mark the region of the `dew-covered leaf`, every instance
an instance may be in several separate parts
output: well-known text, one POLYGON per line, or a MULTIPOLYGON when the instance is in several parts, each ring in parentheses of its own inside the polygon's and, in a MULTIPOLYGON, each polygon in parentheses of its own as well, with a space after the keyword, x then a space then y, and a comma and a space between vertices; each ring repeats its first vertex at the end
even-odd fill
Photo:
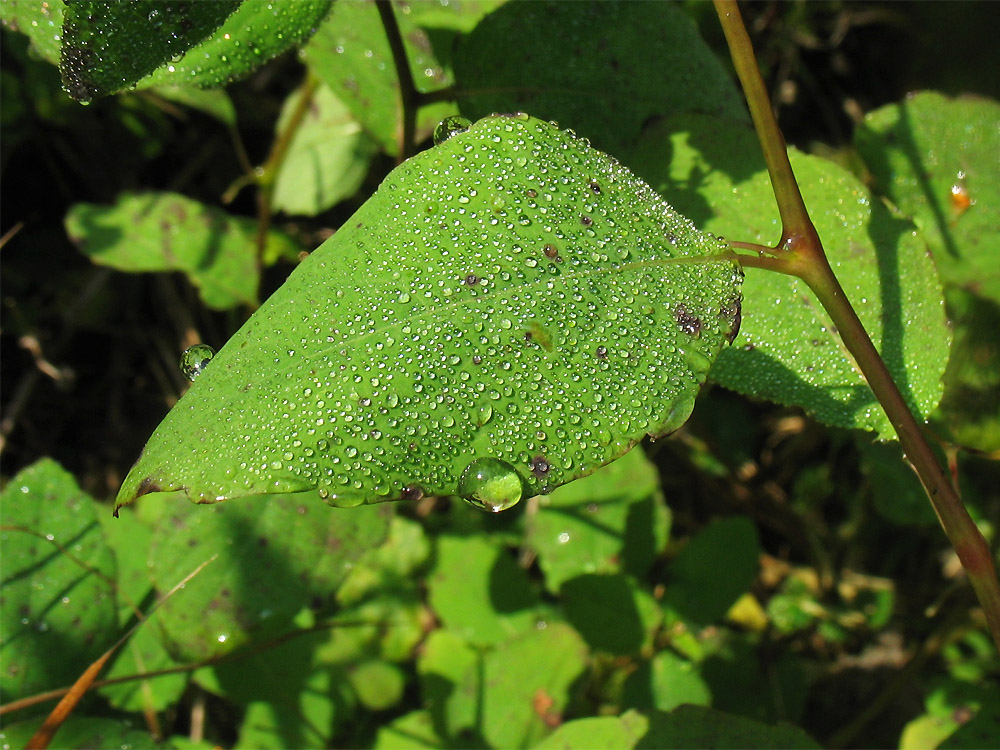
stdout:
POLYGON ((389 523, 388 507, 360 509, 358 513, 338 513, 325 506, 314 493, 298 493, 200 509, 174 497, 163 497, 159 500, 172 503, 170 512, 161 520, 148 555, 156 588, 163 592, 214 555, 219 556, 158 610, 156 617, 176 657, 200 659, 230 651, 253 640, 282 632, 301 608, 310 604, 315 596, 325 601, 347 574, 350 563, 384 539, 389 523))
MULTIPOLYGON (((792 166, 833 269, 909 404, 920 416, 930 414, 942 395, 941 379, 948 357, 950 335, 945 322, 941 287, 934 265, 913 225, 873 199, 858 180, 832 162, 791 151, 792 166)), ((748 268, 744 285, 745 304, 740 336, 720 356, 710 374, 714 381, 747 395, 803 407, 821 421, 836 426, 871 430, 890 440, 894 435, 891 425, 814 295, 799 279, 772 272, 748 268)), ((681 116, 648 133, 636 150, 634 159, 645 166, 639 172, 669 201, 705 229, 730 239, 774 245, 781 235, 779 216, 754 133, 738 124, 701 116, 681 116)))
MULTIPOLYGON (((272 202, 273 208, 294 214, 315 215, 354 194, 366 176, 369 164, 376 151, 376 143, 364 132, 349 110, 327 86, 319 84, 301 123, 290 141, 286 155, 275 181, 272 202)), ((277 134, 284 131, 303 94, 301 90, 286 100, 276 126, 277 134)))
POLYGON ((876 180, 876 189, 891 199, 902 212, 916 221, 932 250, 943 280, 1000 302, 1000 270, 995 239, 1000 233, 1000 102, 972 97, 951 99, 935 92, 923 92, 870 113, 856 132, 857 147, 876 180))
POLYGON ((83 102, 125 89, 173 58, 177 58, 211 34, 240 6, 239 0, 215 0, 211 2, 163 2, 159 0, 134 0, 130 2, 109 3, 98 0, 76 0, 65 5, 61 44, 60 65, 65 89, 74 98, 83 102))
POLYGON ((243 0, 237 10, 204 41, 193 47, 176 62, 170 60, 137 83, 139 88, 164 84, 179 85, 215 86, 222 85, 253 70, 274 57, 303 43, 307 40, 330 10, 332 0, 295 0, 291 2, 270 2, 266 0, 243 0))
POLYGON ((528 111, 538 117, 553 120, 591 139, 596 147, 619 156, 626 154, 649 119, 682 112, 712 113, 746 121, 746 111, 739 93, 723 65, 699 35, 694 23, 677 4, 654 2, 544 2, 513 0, 487 16, 460 45, 454 61, 458 87, 465 95, 458 100, 463 114, 474 119, 493 112, 528 111))
POLYGON ((642 748, 688 747, 712 749, 734 748, 739 749, 801 748, 805 750, 817 750, 820 746, 800 728, 785 724, 771 725, 704 707, 691 705, 680 707, 669 713, 654 713, 649 717, 650 729, 635 747, 642 748))
MULTIPOLYGON (((399 83, 391 51, 378 9, 373 2, 337 2, 332 12, 303 50, 303 56, 312 71, 323 80, 353 113, 369 134, 390 154, 397 154, 402 114, 399 83)), ((405 12, 395 11, 415 86, 419 92, 429 92, 453 84, 452 74, 439 63, 429 35, 417 25, 416 18, 427 3, 415 3, 405 12)), ((440 102, 421 107, 417 115, 417 139, 421 140, 429 135, 438 121, 455 111, 455 105, 440 102)))
POLYGON ((194 501, 210 502, 252 494, 319 488, 331 503, 342 505, 457 494, 496 509, 583 476, 618 457, 644 436, 669 434, 687 419, 712 361, 734 332, 739 313, 740 271, 724 255, 724 243, 698 231, 615 161, 542 120, 520 115, 490 117, 393 170, 373 197, 334 236, 296 268, 285 284, 221 350, 159 427, 119 493, 120 504, 150 492, 184 488, 194 501))
POLYGON ((996 237, 1000 234, 1000 104, 992 100, 972 98, 949 99, 937 93, 924 92, 870 113, 856 132, 856 145, 875 179, 875 187, 917 223, 930 248, 947 289, 948 313, 955 330, 955 342, 945 378, 945 394, 935 420, 953 442, 988 452, 1000 450, 1000 342, 996 334, 1000 311, 1000 265, 997 261, 996 237))
POLYGON ((631 750, 648 729, 648 719, 635 711, 629 711, 620 716, 597 716, 572 720, 562 724, 551 734, 534 746, 534 750, 585 750, 589 748, 616 748, 622 750, 631 750))
MULTIPOLYGON (((242 304, 255 305, 259 273, 255 257, 256 222, 245 218, 233 217, 220 210, 175 193, 123 193, 113 206, 84 203, 73 205, 65 220, 67 232, 83 253, 97 263, 128 272, 183 271, 199 289, 205 304, 216 309, 226 309, 242 304)), ((293 240, 280 232, 273 231, 268 235, 269 255, 285 255, 296 246, 293 240)))
POLYGON ((80 673, 119 637, 115 596, 115 560, 104 540, 97 512, 107 512, 79 488, 72 476, 51 459, 42 459, 11 478, 0 496, 4 528, 0 535, 3 552, 1 580, 3 605, 0 609, 0 656, 3 664, 0 680, 3 702, 73 683, 80 673))

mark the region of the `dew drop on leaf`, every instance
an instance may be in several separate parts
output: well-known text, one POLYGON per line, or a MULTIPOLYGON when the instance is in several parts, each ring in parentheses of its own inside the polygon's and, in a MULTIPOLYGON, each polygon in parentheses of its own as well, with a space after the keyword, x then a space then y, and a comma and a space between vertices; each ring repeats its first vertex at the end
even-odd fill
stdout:
POLYGON ((185 377, 189 380, 193 382, 202 372, 215 355, 215 351, 210 346, 203 344, 197 344, 188 348, 182 353, 180 361, 180 368, 185 377))
POLYGON ((519 502, 523 494, 523 480, 513 466, 496 458, 478 458, 471 462, 462 473, 458 486, 458 495, 477 508, 495 513, 511 508, 519 502))
POLYGON ((433 141, 435 145, 439 145, 458 133, 468 130, 471 125, 471 121, 469 119, 456 115, 445 118, 435 128, 433 135, 433 141))

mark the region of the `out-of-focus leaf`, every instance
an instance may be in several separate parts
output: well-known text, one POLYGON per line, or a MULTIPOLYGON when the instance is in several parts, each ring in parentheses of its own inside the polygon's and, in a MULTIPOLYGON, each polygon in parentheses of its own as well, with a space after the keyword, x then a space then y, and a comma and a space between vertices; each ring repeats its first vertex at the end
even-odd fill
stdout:
POLYGON ((5 528, 0 534, 3 551, 1 579, 4 606, 0 607, 0 655, 3 665, 0 675, 3 702, 70 684, 119 637, 115 596, 115 564, 113 554, 106 544, 96 513, 103 510, 79 488, 72 476, 51 459, 42 459, 10 479, 0 497, 5 528))
MULTIPOLYGON (((302 52, 307 64, 352 112, 368 133, 388 153, 397 154, 402 114, 397 73, 380 15, 373 2, 342 2, 334 4, 334 9, 302 52)), ((396 8, 396 15, 414 82, 418 91, 426 92, 443 88, 453 83, 453 76, 439 61, 430 36, 417 25, 417 19, 429 3, 418 3, 396 8)), ((444 102, 421 107, 417 115, 417 138, 426 138, 441 119, 455 112, 455 106, 444 102)))
POLYGON ((244 503, 203 508, 165 497, 161 500, 174 503, 170 513, 159 523, 149 555, 151 573, 159 590, 168 589, 185 575, 215 555, 220 556, 157 611, 157 619, 178 658, 200 659, 230 651, 249 642, 280 633, 313 597, 328 597, 347 573, 349 563, 385 538, 389 522, 388 508, 364 508, 356 513, 339 513, 324 506, 313 492, 254 499, 244 503))
POLYGON ((733 517, 712 522, 691 539, 670 566, 664 604, 686 621, 700 625, 708 625, 720 619, 743 592, 747 591, 757 572, 760 552, 756 531, 752 523, 746 517, 733 517))
MULTIPOLYGON (((258 274, 255 257, 256 221, 230 216, 222 211, 174 193, 126 193, 112 206, 82 203, 72 207, 65 220, 67 232, 83 253, 97 263, 128 272, 183 271, 197 287, 206 305, 218 309, 227 309, 241 304, 256 305, 258 274)), ((293 240, 280 232, 271 232, 268 237, 271 253, 284 254, 296 246, 293 240)))
POLYGON ((549 495, 540 497, 538 512, 528 520, 527 542, 537 551, 547 587, 552 591, 558 591, 563 582, 581 573, 617 573, 624 565, 635 575, 644 575, 654 555, 666 544, 669 530, 669 512, 657 493, 659 478, 655 468, 640 448, 635 448, 620 459, 585 478, 559 488, 549 495))
MULTIPOLYGON (((150 750, 161 747, 148 731, 134 727, 132 722, 120 719, 79 716, 70 716, 60 727, 54 735, 52 746, 67 750, 89 750, 93 748, 131 748, 135 750, 150 750)), ((19 722, 14 724, 6 723, 0 731, 0 746, 5 748, 24 747, 40 726, 38 719, 19 722)))
POLYGON ((557 729, 534 746, 534 750, 585 750, 589 748, 619 748, 623 750, 631 750, 648 729, 648 719, 635 711, 629 711, 618 717, 605 716, 575 719, 560 725, 557 729))
MULTIPOLYGON (((361 128, 350 112, 328 87, 321 84, 317 88, 303 119, 293 136, 275 182, 272 203, 274 208, 291 213, 315 215, 354 194, 364 179, 371 159, 376 151, 376 144, 361 128)), ((302 90, 287 99, 276 127, 278 135, 285 129, 303 94, 302 90)))
POLYGON ((401 700, 405 683, 405 677, 399 667, 382 660, 368 660, 350 668, 348 672, 348 679, 358 697, 360 704, 373 711, 381 711, 393 707, 401 700))
MULTIPOLYGON (((945 322, 941 287, 934 265, 913 225, 871 198, 867 190, 853 176, 831 162, 792 151, 790 160, 832 267, 906 399, 917 414, 928 415, 942 396, 941 380, 948 357, 950 334, 945 322)), ((895 437, 891 425, 818 301, 805 284, 796 278, 768 271, 747 268, 741 331, 732 348, 722 353, 711 371, 712 380, 747 395, 802 407, 826 424, 877 431, 885 440, 895 437)), ((735 123, 706 117, 681 116, 648 133, 635 151, 635 161, 644 165, 640 172, 661 194, 707 230, 735 240, 774 245, 780 237, 780 220, 754 132, 735 123)))
POLYGON ((699 673, 697 665, 669 651, 662 651, 654 656, 651 661, 643 663, 627 677, 623 690, 623 700, 626 706, 645 711, 652 709, 669 711, 681 705, 710 705, 712 696, 708 686, 699 673))
POLYGON ((937 519, 917 476, 904 460, 900 446, 896 443, 872 443, 860 436, 857 440, 861 456, 861 471, 867 478, 874 506, 880 515, 888 520, 900 525, 925 526, 936 524, 937 519))
POLYGON ((461 44, 454 60, 458 87, 467 95, 458 100, 463 114, 473 119, 494 112, 528 111, 535 116, 556 121, 591 139, 596 147, 623 158, 649 119, 684 112, 704 112, 746 121, 746 110, 729 74, 698 34, 693 22, 677 4, 654 2, 528 2, 513 0, 487 16, 461 44))
POLYGON ((435 495, 461 495, 498 508, 557 487, 622 455, 643 436, 668 434, 685 422, 713 358, 726 344, 738 317, 740 273, 716 238, 701 234, 615 161, 545 122, 522 115, 489 117, 394 169, 374 196, 331 239, 299 265, 287 281, 214 358, 155 433, 119 493, 120 504, 148 492, 184 488, 193 500, 208 502, 247 495, 318 487, 330 503, 344 505, 435 495))
POLYGON ((569 579, 562 585, 561 594, 567 620, 584 638, 592 649, 616 655, 637 654, 642 648, 651 646, 652 633, 661 620, 659 611, 653 598, 624 575, 605 575, 585 574, 569 579))
POLYGON ((373 746, 375 750, 417 750, 421 748, 441 748, 446 747, 445 743, 436 733, 430 712, 425 710, 417 710, 403 715, 384 725, 379 727, 373 746))
POLYGON ((191 86, 178 86, 164 85, 153 88, 150 93, 161 98, 202 112, 233 128, 237 127, 235 106, 225 90, 219 89, 204 89, 191 86))
POLYGON ((524 572, 504 550, 481 537, 438 537, 436 564, 428 579, 430 604, 447 627, 473 644, 482 645, 497 644, 518 633, 531 629, 537 621, 539 603, 524 572))
POLYGON ((83 102, 125 89, 173 58, 180 56, 211 34, 240 6, 239 0, 215 0, 211 2, 163 2, 159 0, 134 0, 130 2, 109 3, 98 0, 75 0, 65 5, 60 54, 60 67, 65 88, 72 97, 83 102))
POLYGON ((801 729, 790 725, 769 725, 743 717, 725 713, 701 706, 682 706, 669 713, 655 713, 649 717, 650 729, 637 745, 639 748, 690 747, 713 749, 731 748, 735 750, 741 749, 801 748, 805 750, 819 750, 820 746, 801 729))

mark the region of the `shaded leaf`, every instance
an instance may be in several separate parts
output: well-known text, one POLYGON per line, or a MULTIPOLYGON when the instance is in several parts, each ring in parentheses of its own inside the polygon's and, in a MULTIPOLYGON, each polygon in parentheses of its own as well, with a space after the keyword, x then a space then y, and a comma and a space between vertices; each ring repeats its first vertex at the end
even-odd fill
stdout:
POLYGON ((461 44, 456 55, 455 68, 459 89, 467 94, 459 100, 462 113, 473 119, 495 112, 527 111, 538 117, 556 121, 591 139, 596 147, 620 156, 627 153, 649 119, 681 112, 699 112, 723 115, 746 121, 746 111, 737 90, 722 64, 701 38, 691 20, 677 4, 646 2, 529 2, 513 0, 487 16, 461 44))
POLYGON ((623 689, 623 700, 625 705, 642 710, 656 709, 667 712, 681 705, 710 705, 712 698, 711 691, 699 672, 697 665, 669 651, 662 651, 654 656, 651 661, 644 662, 628 676, 623 689))
MULTIPOLYGON (((112 207, 80 202, 71 208, 65 220, 67 232, 83 253, 97 263, 128 272, 183 271, 199 289, 205 304, 217 309, 227 309, 241 304, 256 305, 258 274, 255 257, 256 221, 233 217, 220 210, 174 193, 123 193, 112 207)), ((271 232, 268 237, 272 253, 281 254, 296 246, 291 239, 278 232, 271 232)))
MULTIPOLYGON (((791 151, 791 163, 831 265, 911 408, 919 415, 929 415, 942 396, 941 378, 948 358, 950 334, 945 323, 941 287, 934 265, 913 225, 874 200, 858 180, 831 162, 791 151)), ((733 346, 721 354, 711 373, 712 380, 744 394, 802 407, 828 425, 877 431, 884 440, 894 437, 891 425, 817 300, 801 280, 773 272, 747 268, 741 331, 733 346)), ((682 116, 649 133, 635 151, 635 159, 646 166, 640 171, 661 194, 706 229, 732 239, 774 246, 782 229, 754 131, 734 123, 706 117, 682 116)))
MULTIPOLYGON (((376 150, 376 144, 361 128, 350 112, 327 86, 319 84, 300 125, 293 136, 275 181, 272 202, 274 208, 291 213, 315 215, 355 193, 366 176, 370 161, 376 150)), ((286 127, 302 96, 301 90, 286 100, 275 128, 279 135, 286 127)))
POLYGON ((4 703, 44 690, 69 685, 118 638, 115 592, 115 561, 104 540, 96 503, 78 487, 73 477, 51 459, 42 459, 11 478, 0 496, 5 529, 0 534, 3 549, 2 586, 3 605, 0 609, 0 655, 3 663, 0 678, 4 703))
POLYGON ((123 90, 170 60, 183 54, 218 28, 240 5, 239 0, 216 0, 212 2, 163 2, 159 0, 135 0, 131 2, 109 3, 98 0, 75 0, 65 5, 60 57, 60 65, 65 89, 75 99, 87 102, 97 97, 123 90))
POLYGON ((546 123, 521 115, 490 117, 397 168, 355 216, 295 270, 285 284, 220 351, 158 429, 120 491, 120 504, 151 491, 184 488, 193 500, 209 502, 251 494, 319 488, 332 504, 351 505, 432 494, 478 496, 481 489, 502 489, 507 499, 547 492, 618 457, 646 434, 667 434, 685 421, 712 360, 731 335, 739 308, 740 274, 717 239, 698 232, 616 162, 546 123))
POLYGON ((667 714, 657 713, 650 716, 650 729, 636 746, 641 748, 688 747, 719 749, 728 748, 739 749, 801 748, 812 750, 821 747, 801 729, 790 725, 769 725, 750 719, 698 706, 682 706, 667 714))
POLYGON ((539 603, 524 572, 506 552, 482 538, 441 536, 438 540, 436 565, 428 577, 429 601, 441 621, 451 630, 474 645, 499 644, 515 634, 533 628, 538 618, 539 603))
POLYGON ((585 574, 569 579, 564 583, 560 592, 567 621, 582 635, 592 649, 616 655, 637 654, 641 649, 652 645, 652 634, 662 618, 653 598, 625 576, 585 574))
MULTIPOLYGON (((54 736, 52 746, 65 750, 90 750, 94 748, 118 747, 139 750, 152 749, 160 746, 148 731, 134 727, 132 722, 120 719, 77 716, 70 716, 61 726, 54 736)), ((12 724, 6 722, 0 732, 0 745, 6 748, 25 747, 28 741, 39 728, 39 720, 29 720, 12 724)))
POLYGON ((671 564, 664 604, 686 621, 700 625, 707 625, 722 618, 739 596, 748 590, 756 574, 759 562, 760 550, 756 530, 751 521, 744 517, 734 517, 711 522, 691 539, 671 564))
POLYGON ((430 712, 423 710, 417 710, 403 715, 386 724, 379 727, 373 746, 376 750, 414 750, 418 748, 442 748, 446 746, 440 737, 436 734, 430 712))
POLYGON ((527 520, 527 542, 539 554, 539 562, 548 590, 558 591, 563 582, 584 571, 590 573, 617 573, 625 564, 634 575, 644 574, 656 552, 666 544, 669 531, 669 511, 658 494, 659 475, 641 448, 635 448, 621 458, 579 481, 566 485, 539 499, 538 512, 527 520))
POLYGON ((358 513, 338 513, 324 506, 313 493, 301 493, 201 509, 165 496, 162 501, 174 503, 156 531, 149 555, 152 576, 159 590, 164 590, 217 553, 219 557, 158 610, 157 620, 177 658, 201 659, 227 652, 251 641, 281 633, 301 608, 330 595, 347 574, 348 564, 385 538, 389 521, 388 508, 367 508, 358 513))

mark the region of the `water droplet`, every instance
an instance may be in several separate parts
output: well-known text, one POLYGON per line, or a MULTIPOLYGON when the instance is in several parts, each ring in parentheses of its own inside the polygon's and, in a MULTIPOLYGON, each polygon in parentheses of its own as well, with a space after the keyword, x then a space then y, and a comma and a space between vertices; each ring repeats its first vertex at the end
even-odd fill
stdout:
POLYGON ((364 504, 365 499, 364 493, 347 490, 334 492, 321 488, 319 493, 323 500, 329 505, 333 507, 344 508, 353 508, 364 504))
POLYGON ((463 472, 458 485, 458 494, 475 507, 495 513, 508 509, 517 504, 523 495, 523 485, 522 478, 510 464, 495 458, 479 458, 471 462, 463 472))
POLYGON ((182 353, 180 361, 180 368, 185 377, 189 380, 193 382, 202 372, 215 355, 215 351, 210 346, 203 344, 197 344, 188 348, 182 353))
POLYGON ((471 122, 469 119, 456 115, 445 118, 436 127, 433 134, 433 141, 435 145, 440 145, 453 136, 469 129, 471 122))

